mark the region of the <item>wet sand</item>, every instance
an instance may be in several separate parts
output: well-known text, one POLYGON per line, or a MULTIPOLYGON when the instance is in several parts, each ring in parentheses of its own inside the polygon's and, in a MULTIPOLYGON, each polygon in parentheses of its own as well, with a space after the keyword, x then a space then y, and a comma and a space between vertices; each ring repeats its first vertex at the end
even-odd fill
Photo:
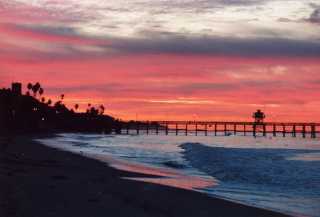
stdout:
POLYGON ((31 138, 21 137, 9 140, 0 137, 0 217, 121 217, 156 217, 160 216, 173 217, 247 217, 279 217, 287 215, 243 205, 208 196, 204 194, 192 191, 120 178, 122 177, 146 177, 141 174, 122 171, 112 168, 99 161, 74 154, 47 147, 31 140, 31 138))

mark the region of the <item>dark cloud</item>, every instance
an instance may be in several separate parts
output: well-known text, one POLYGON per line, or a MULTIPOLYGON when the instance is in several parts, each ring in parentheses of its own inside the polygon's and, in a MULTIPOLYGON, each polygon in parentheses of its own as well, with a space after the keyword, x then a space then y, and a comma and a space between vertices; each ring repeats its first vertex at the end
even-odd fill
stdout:
POLYGON ((64 26, 56 26, 38 25, 20 25, 16 24, 18 25, 12 25, 12 27, 21 31, 30 31, 36 33, 50 35, 69 36, 76 36, 77 34, 77 32, 75 28, 64 26))
POLYGON ((157 6, 176 8, 182 8, 180 9, 187 8, 203 8, 201 9, 210 8, 218 8, 230 6, 241 6, 260 5, 264 4, 267 2, 276 1, 274 0, 177 0, 173 1, 149 1, 151 2, 146 1, 136 2, 137 5, 150 6, 148 7, 157 6))
POLYGON ((295 21, 288 18, 278 18, 277 21, 280 22, 286 23, 287 22, 295 22, 295 21))
POLYGON ((276 20, 279 22, 288 23, 292 22, 293 23, 298 23, 305 22, 315 24, 320 24, 320 5, 310 3, 309 5, 313 10, 309 16, 309 17, 301 19, 298 19, 296 20, 283 17, 276 20))
POLYGON ((135 2, 134 5, 138 7, 133 7, 133 9, 142 8, 147 8, 152 10, 154 14, 164 14, 169 13, 173 11, 180 11, 193 13, 210 12, 221 9, 229 7, 241 7, 254 6, 258 7, 268 2, 274 1, 276 0, 175 0, 173 1, 145 1, 135 2))
MULTIPOLYGON (((216 1, 218 4, 225 5, 259 5, 269 1, 272 1, 270 0, 220 0, 216 1)), ((208 1, 211 2, 215 2, 213 1, 208 1)))
MULTIPOLYGON (((99 48, 99 52, 84 50, 81 45, 67 43, 62 41, 59 45, 59 50, 45 53, 39 55, 48 55, 52 58, 59 58, 60 54, 62 58, 76 58, 85 57, 92 58, 103 57, 111 55, 132 54, 166 54, 189 55, 239 56, 252 57, 320 57, 320 41, 297 40, 278 37, 277 35, 266 38, 252 38, 222 37, 205 35, 201 36, 189 34, 180 34, 169 32, 149 32, 145 31, 135 38, 103 37, 91 37, 81 34, 75 29, 68 27, 32 26, 17 26, 17 28, 35 32, 39 34, 54 35, 79 38, 90 41, 94 44, 90 45, 99 48)), ((53 43, 59 43, 58 40, 53 43)))
POLYGON ((180 85, 175 86, 173 90, 171 91, 180 92, 186 94, 194 94, 197 92, 204 92, 208 91, 213 92, 223 92, 234 91, 239 90, 240 85, 236 83, 228 83, 206 82, 197 82, 192 83, 180 85))
POLYGON ((320 24, 320 5, 314 4, 312 3, 308 5, 313 9, 313 10, 308 18, 306 18, 298 20, 294 21, 296 20, 289 20, 288 18, 287 22, 306 22, 314 24, 320 24))
POLYGON ((111 47, 121 52, 137 53, 145 53, 158 54, 162 53, 173 54, 193 54, 216 55, 245 56, 276 56, 299 57, 320 57, 320 43, 318 42, 307 41, 282 38, 243 38, 229 37, 207 36, 195 36, 185 35, 163 32, 151 32, 144 34, 141 38, 131 39, 113 39, 112 42, 111 47))
MULTIPOLYGON (((152 95, 155 91, 161 93, 184 93, 191 94, 197 92, 231 92, 238 91, 244 89, 255 91, 262 91, 267 90, 270 92, 275 92, 279 91, 292 90, 303 87, 304 86, 294 83, 290 83, 282 81, 240 81, 236 82, 226 81, 224 82, 193 82, 182 84, 178 84, 170 82, 162 82, 161 84, 149 83, 142 84, 136 83, 130 83, 126 85, 122 85, 122 83, 94 84, 96 85, 83 85, 63 87, 64 92, 67 93, 78 91, 85 92, 90 90, 94 90, 98 92, 120 93, 137 92, 150 92, 152 95)), ((62 87, 49 87, 48 90, 53 91, 59 91, 62 87)))
POLYGON ((319 7, 315 9, 310 16, 308 20, 309 22, 313 23, 320 24, 320 6, 317 6, 319 7))

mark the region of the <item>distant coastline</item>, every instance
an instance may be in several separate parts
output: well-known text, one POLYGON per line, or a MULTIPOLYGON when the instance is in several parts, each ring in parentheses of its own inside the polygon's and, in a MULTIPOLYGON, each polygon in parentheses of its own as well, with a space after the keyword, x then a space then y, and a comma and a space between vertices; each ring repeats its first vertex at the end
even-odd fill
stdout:
POLYGON ((25 95, 22 92, 22 83, 13 83, 11 88, 5 89, 7 88, 0 89, 0 134, 7 135, 7 134, 28 133, 62 132, 98 132, 109 133, 113 130, 118 133, 120 129, 121 121, 114 118, 114 117, 104 114, 105 107, 101 105, 97 108, 93 107, 89 102, 86 112, 76 112, 79 106, 77 103, 74 108, 69 109, 64 103, 64 94, 60 95, 60 100, 54 102, 50 99, 43 98, 44 90, 39 83, 33 84, 29 83, 27 86, 28 90, 25 95))

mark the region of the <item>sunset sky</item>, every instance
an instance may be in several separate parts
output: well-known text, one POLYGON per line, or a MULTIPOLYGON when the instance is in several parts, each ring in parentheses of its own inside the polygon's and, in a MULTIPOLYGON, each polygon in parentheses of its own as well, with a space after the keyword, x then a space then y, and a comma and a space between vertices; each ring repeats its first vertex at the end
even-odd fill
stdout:
POLYGON ((61 93, 65 93, 65 103, 71 107, 77 102, 84 111, 89 101, 94 105, 105 104, 107 114, 123 119, 158 120, 162 119, 179 120, 250 120, 253 111, 260 108, 266 112, 269 121, 320 121, 320 0, 104 0, 0 0, 0 87, 8 87, 12 81, 20 81, 25 84, 38 81, 45 87, 45 97, 56 101, 61 93))

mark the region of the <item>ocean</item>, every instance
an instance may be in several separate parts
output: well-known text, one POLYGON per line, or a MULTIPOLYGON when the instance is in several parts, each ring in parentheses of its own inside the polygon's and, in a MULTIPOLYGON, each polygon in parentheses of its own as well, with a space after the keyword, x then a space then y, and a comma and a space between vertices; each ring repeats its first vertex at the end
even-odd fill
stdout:
POLYGON ((162 176, 158 178, 129 178, 138 181, 155 183, 197 191, 213 196, 240 203, 276 211, 296 216, 320 217, 320 138, 314 139, 285 137, 256 137, 236 135, 223 136, 165 135, 115 135, 93 134, 58 134, 57 137, 37 140, 46 145, 60 149, 70 151, 85 156, 101 160, 118 169, 162 176))

